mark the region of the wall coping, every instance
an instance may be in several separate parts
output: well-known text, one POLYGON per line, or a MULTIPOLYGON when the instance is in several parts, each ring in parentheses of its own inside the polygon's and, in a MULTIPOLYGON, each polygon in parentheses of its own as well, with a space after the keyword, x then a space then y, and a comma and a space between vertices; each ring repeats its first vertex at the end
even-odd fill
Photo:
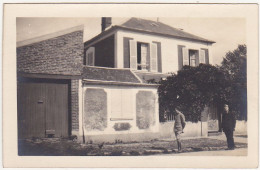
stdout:
POLYGON ((33 38, 17 42, 16 45, 16 47, 20 47, 28 45, 42 41, 47 40, 53 38, 54 38, 67 34, 78 31, 82 30, 83 32, 84 28, 84 25, 78 25, 80 26, 73 27, 59 31, 52 33, 48 34, 33 38))

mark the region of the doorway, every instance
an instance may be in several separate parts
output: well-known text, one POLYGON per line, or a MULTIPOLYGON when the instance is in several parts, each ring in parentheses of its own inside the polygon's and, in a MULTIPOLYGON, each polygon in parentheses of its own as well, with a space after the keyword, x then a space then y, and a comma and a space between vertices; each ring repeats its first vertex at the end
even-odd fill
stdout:
POLYGON ((18 120, 18 138, 46 137, 67 137, 69 133, 69 128, 68 124, 69 120, 69 106, 68 102, 69 94, 68 96, 69 82, 51 81, 26 81, 24 82, 19 82, 18 85, 18 120))

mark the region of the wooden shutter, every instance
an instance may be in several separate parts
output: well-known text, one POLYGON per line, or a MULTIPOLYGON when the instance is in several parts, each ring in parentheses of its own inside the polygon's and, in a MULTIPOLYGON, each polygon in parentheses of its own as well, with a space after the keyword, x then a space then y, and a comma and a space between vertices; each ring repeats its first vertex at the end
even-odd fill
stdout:
POLYGON ((182 48, 183 58, 183 67, 185 65, 189 65, 189 56, 188 49, 185 47, 182 48))
POLYGON ((205 64, 206 63, 205 60, 205 50, 200 50, 199 53, 199 63, 201 63, 205 64))
POLYGON ((161 53, 161 43, 159 42, 155 43, 157 44, 157 60, 158 68, 158 72, 162 72, 162 66, 161 53))
POLYGON ((147 63, 148 48, 147 44, 141 44, 141 63, 142 65, 146 65, 147 63))
MULTIPOLYGON (((196 50, 195 53, 195 66, 199 66, 199 57, 200 53, 199 55, 199 50, 196 50)), ((191 59, 191 56, 190 57, 191 59)), ((190 65, 191 65, 191 64, 190 63, 190 65)))
POLYGON ((153 72, 157 72, 157 44, 153 43, 151 45, 151 51, 150 55, 151 53, 150 62, 150 71, 153 72))
POLYGON ((134 70, 138 69, 137 68, 137 45, 136 41, 132 40, 129 40, 130 50, 130 68, 134 70))
POLYGON ((133 38, 124 37, 123 40, 123 48, 124 62, 124 68, 130 68, 130 49, 129 40, 132 40, 133 38))
POLYGON ((180 71, 182 69, 183 65, 183 48, 186 47, 182 45, 178 45, 178 63, 179 67, 178 67, 180 71))
POLYGON ((205 63, 208 64, 209 64, 209 53, 208 49, 204 49, 205 51, 205 63))

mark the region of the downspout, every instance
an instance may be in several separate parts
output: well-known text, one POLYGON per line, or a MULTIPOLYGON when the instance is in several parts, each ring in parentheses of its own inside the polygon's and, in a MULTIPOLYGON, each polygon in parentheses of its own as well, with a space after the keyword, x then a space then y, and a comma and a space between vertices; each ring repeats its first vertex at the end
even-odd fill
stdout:
POLYGON ((83 89, 84 91, 83 85, 83 81, 81 81, 81 85, 82 89, 81 91, 82 95, 82 100, 81 98, 82 102, 82 130, 83 142, 85 145, 85 138, 84 131, 84 127, 83 123, 84 121, 83 122, 84 118, 83 116, 85 115, 83 113, 84 109, 84 100, 83 102, 84 96, 83 97, 84 94, 83 89))

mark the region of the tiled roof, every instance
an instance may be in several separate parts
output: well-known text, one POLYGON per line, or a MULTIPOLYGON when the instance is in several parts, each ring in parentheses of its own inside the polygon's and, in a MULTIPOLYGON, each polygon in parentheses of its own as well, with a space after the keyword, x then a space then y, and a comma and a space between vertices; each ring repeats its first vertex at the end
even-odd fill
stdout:
POLYGON ((150 82, 154 83, 158 83, 162 78, 166 78, 171 75, 167 74, 162 74, 148 73, 140 72, 136 71, 135 73, 134 71, 135 75, 136 75, 141 79, 143 83, 152 83, 150 82))
POLYGON ((124 69, 106 68, 89 66, 85 66, 83 69, 83 73, 82 78, 85 79, 91 80, 106 81, 120 82, 133 83, 141 83, 139 79, 128 69, 124 69))
POLYGON ((120 25, 115 25, 104 31, 99 34, 91 39, 85 42, 85 46, 87 46, 92 43, 101 38, 119 29, 129 31, 134 31, 143 33, 154 34, 159 36, 163 36, 176 38, 190 40, 202 42, 211 43, 215 43, 215 42, 198 36, 188 33, 176 28, 170 26, 163 23, 154 21, 136 18, 131 18, 124 23, 120 25))
POLYGON ((214 41, 209 40, 192 34, 188 33, 176 28, 170 26, 163 23, 154 21, 137 18, 132 18, 130 19, 121 25, 120 26, 122 27, 139 30, 156 33, 164 35, 167 35, 176 37, 189 39, 202 41, 205 42, 214 43, 214 41))

